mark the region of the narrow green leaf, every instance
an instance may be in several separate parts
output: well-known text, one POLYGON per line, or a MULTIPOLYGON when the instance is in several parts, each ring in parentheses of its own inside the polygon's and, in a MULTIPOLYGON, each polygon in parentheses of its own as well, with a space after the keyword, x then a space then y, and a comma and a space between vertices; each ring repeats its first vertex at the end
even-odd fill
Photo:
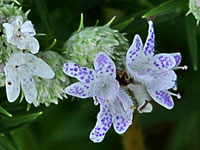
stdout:
POLYGON ((79 26, 78 31, 79 32, 83 27, 84 29, 84 22, 83 13, 81 13, 81 17, 79 26))
POLYGON ((1 113, 9 117, 12 117, 12 114, 11 114, 4 109, 4 108, 0 106, 0 113, 1 113))
POLYGON ((56 45, 57 41, 57 39, 54 39, 52 43, 51 42, 50 46, 49 46, 44 50, 50 50, 56 45))
POLYGON ((185 17, 185 23, 187 35, 189 49, 192 61, 194 71, 195 70, 199 69, 198 68, 198 52, 197 37, 197 30, 196 21, 193 17, 193 16, 190 15, 190 16, 185 17))
POLYGON ((152 9, 141 17, 144 18, 145 18, 157 15, 161 15, 163 14, 171 11, 185 6, 186 4, 187 6, 188 1, 182 0, 170 0, 168 1, 163 3, 156 7, 157 8, 152 9))
POLYGON ((0 121, 0 132, 3 132, 15 129, 29 122, 34 120, 42 114, 42 112, 36 112, 38 113, 27 114, 14 117, 10 118, 6 118, 6 119, 0 121))
POLYGON ((133 23, 131 22, 135 19, 133 17, 120 23, 114 26, 113 27, 113 28, 118 30, 121 31, 127 27, 130 23, 133 23))

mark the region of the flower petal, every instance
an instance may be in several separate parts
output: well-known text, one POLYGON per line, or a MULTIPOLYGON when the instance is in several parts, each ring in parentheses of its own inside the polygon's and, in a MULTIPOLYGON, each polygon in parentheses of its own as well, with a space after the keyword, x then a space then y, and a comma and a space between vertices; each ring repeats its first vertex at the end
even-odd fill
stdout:
POLYGON ((145 85, 143 84, 129 84, 128 87, 133 93, 137 103, 139 113, 140 112, 143 110, 140 111, 139 109, 142 109, 140 108, 144 109, 144 104, 147 104, 145 103, 151 100, 151 98, 147 90, 145 85))
POLYGON ((176 63, 175 67, 179 66, 179 65, 181 62, 182 57, 180 53, 171 53, 171 54, 175 59, 176 63))
POLYGON ((93 80, 95 79, 96 74, 94 70, 93 69, 89 69, 85 67, 81 67, 78 65, 74 63, 70 62, 69 62, 65 64, 64 64, 63 68, 63 72, 69 76, 77 78, 78 80, 82 82, 89 83, 93 80))
POLYGON ((29 103, 31 103, 36 100, 37 96, 37 92, 34 80, 31 75, 31 74, 28 69, 28 68, 21 66, 19 67, 21 67, 20 70, 20 74, 21 78, 20 78, 22 89, 24 93, 26 101, 29 103))
POLYGON ((123 134, 128 128, 132 123, 133 113, 131 112, 127 112, 125 111, 123 106, 119 99, 118 98, 113 102, 115 103, 110 103, 110 107, 112 107, 112 114, 114 115, 114 119, 113 124, 115 131, 119 134, 123 134))
POLYGON ((34 36, 36 34, 34 29, 33 26, 32 22, 30 21, 26 21, 21 27, 21 32, 25 34, 30 36, 34 36))
POLYGON ((17 16, 14 18, 15 20, 11 22, 11 26, 12 24, 13 26, 17 31, 20 27, 21 29, 21 27, 23 20, 22 16, 17 16))
POLYGON ((6 78, 6 91, 7 97, 9 102, 14 102, 18 97, 20 93, 20 83, 18 79, 16 71, 12 67, 11 65, 6 65, 4 68, 4 70, 6 78))
POLYGON ((103 141, 103 140, 105 136, 105 135, 110 128, 112 124, 113 120, 113 116, 109 107, 107 106, 109 105, 100 105, 100 112, 98 113, 97 120, 96 124, 94 128, 91 132, 90 134, 90 138, 93 142, 98 143, 102 141, 103 141))
POLYGON ((23 54, 21 55, 25 55, 27 62, 31 62, 29 64, 30 70, 33 75, 38 76, 42 78, 48 79, 52 79, 55 75, 54 71, 51 68, 48 64, 41 59, 36 57, 37 56, 31 55, 33 54, 25 53, 27 54, 23 54))
POLYGON ((6 36, 8 44, 9 43, 12 43, 10 41, 14 33, 14 29, 12 25, 8 23, 4 23, 3 26, 5 29, 6 36))
POLYGON ((134 110, 134 105, 132 100, 130 96, 121 88, 120 89, 117 95, 123 106, 125 111, 128 113, 132 113, 134 110))
POLYGON ((158 103, 164 107, 168 109, 172 109, 174 107, 174 103, 172 98, 170 94, 169 95, 168 91, 161 91, 149 90, 148 89, 149 93, 154 100, 158 103))
POLYGON ((26 49, 27 49, 33 54, 34 54, 38 53, 40 46, 38 41, 35 37, 27 36, 26 37, 26 49))
MULTIPOLYGON (((176 62, 176 61, 174 57, 170 54, 158 54, 154 56, 151 62, 151 64, 153 67, 149 69, 152 69, 156 71, 162 71, 172 69, 174 66, 175 68, 176 62)), ((151 71, 152 70, 148 71, 151 72, 151 71)))
POLYGON ((26 44, 27 46, 26 39, 24 36, 20 36, 22 37, 18 37, 14 40, 11 40, 18 46, 16 47, 20 49, 23 50, 21 49, 26 49, 26 44))
POLYGON ((94 66, 97 73, 104 75, 109 75, 115 78, 116 76, 116 67, 114 63, 111 59, 107 54, 103 52, 99 52, 96 56, 95 60, 94 61, 94 66))
POLYGON ((139 35, 136 34, 135 36, 132 44, 128 50, 127 54, 126 55, 126 64, 128 68, 131 64, 132 66, 134 61, 135 62, 136 59, 139 55, 140 57, 140 54, 142 50, 143 46, 142 41, 139 35))
POLYGON ((148 89, 161 90, 166 90, 172 88, 176 85, 177 76, 173 70, 168 70, 170 71, 165 71, 161 73, 152 75, 153 77, 154 78, 150 81, 145 83, 147 84, 146 85, 148 89))
POLYGON ((89 85, 90 84, 78 82, 76 83, 75 83, 67 87, 66 86, 65 93, 68 93, 66 94, 70 95, 81 98, 86 98, 91 97, 90 91, 89 88, 90 88, 89 85))
POLYGON ((145 43, 144 48, 143 50, 145 55, 148 56, 153 56, 154 55, 154 51, 155 39, 155 35, 153 26, 153 22, 151 21, 148 22, 149 26, 148 35, 145 43))

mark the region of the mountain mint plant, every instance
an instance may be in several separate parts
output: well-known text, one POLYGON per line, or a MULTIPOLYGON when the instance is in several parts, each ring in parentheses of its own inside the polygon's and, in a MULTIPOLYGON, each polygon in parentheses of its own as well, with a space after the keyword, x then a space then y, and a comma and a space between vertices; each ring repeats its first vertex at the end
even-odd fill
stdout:
POLYGON ((65 88, 65 92, 70 95, 81 98, 86 98, 93 97, 95 105, 100 104, 100 111, 97 117, 97 122, 95 126, 90 135, 90 139, 94 142, 100 142, 103 140, 106 133, 113 123, 115 131, 120 134, 124 133, 127 129, 132 123, 132 116, 134 108, 132 100, 120 86, 118 82, 115 78, 116 78, 116 66, 106 53, 100 51, 96 56, 94 62, 94 66, 95 70, 84 67, 80 67, 78 64, 70 62, 64 64, 63 71, 69 76, 77 78, 80 82, 75 83, 65 88))
MULTIPOLYGON (((177 96, 177 98, 181 98, 180 94, 176 94, 169 92, 169 89, 172 89, 176 84, 177 77, 174 70, 179 68, 183 69, 187 69, 187 66, 182 67, 178 67, 181 61, 181 53, 164 54, 166 53, 158 54, 154 55, 155 39, 155 35, 152 21, 149 21, 149 29, 147 38, 144 47, 141 39, 139 35, 135 35, 133 42, 128 51, 126 57, 126 66, 128 71, 133 78, 137 82, 142 85, 129 88, 134 92, 134 94, 138 95, 138 89, 143 91, 139 93, 145 93, 143 96, 150 94, 151 98, 164 107, 168 109, 172 109, 174 107, 174 103, 172 97, 173 96, 177 96)), ((142 100, 141 98, 137 99, 139 104, 138 109, 145 108, 147 113, 152 110, 151 106, 149 104, 149 99, 147 95, 146 98, 142 100)))

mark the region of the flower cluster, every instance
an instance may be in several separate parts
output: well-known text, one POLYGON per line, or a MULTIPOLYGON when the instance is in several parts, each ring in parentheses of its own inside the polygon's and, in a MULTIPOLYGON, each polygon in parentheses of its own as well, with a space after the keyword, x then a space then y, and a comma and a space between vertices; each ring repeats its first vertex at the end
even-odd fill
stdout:
POLYGON ((52 79, 55 75, 54 71, 50 67, 46 62, 39 58, 33 55, 39 52, 39 48, 40 48, 38 40, 34 37, 36 34, 33 25, 31 21, 27 20, 27 13, 23 13, 20 8, 13 6, 15 5, 4 4, 0 9, 1 18, 0 23, 2 32, 1 39, 1 44, 2 46, 0 56, 1 54, 1 74, 0 72, 1 78, 1 86, 6 85, 6 91, 7 97, 9 102, 13 102, 19 97, 21 88, 23 92, 22 96, 24 95, 27 102, 30 103, 37 103, 38 97, 38 86, 34 80, 39 78, 48 79, 52 79))
POLYGON ((153 108, 152 104, 150 103, 151 99, 155 100, 158 103, 168 109, 172 109, 174 106, 172 96, 176 96, 180 99, 180 94, 174 94, 168 90, 175 88, 176 86, 177 77, 174 70, 179 68, 183 69, 187 69, 187 66, 182 67, 178 67, 181 61, 181 53, 175 53, 169 54, 163 53, 154 55, 155 47, 155 35, 152 21, 149 21, 149 26, 148 35, 144 47, 140 35, 135 35, 133 42, 126 54, 126 68, 134 82, 127 83, 128 91, 116 76, 116 66, 109 56, 103 52, 96 54, 94 61, 94 66, 95 70, 79 66, 78 64, 71 62, 64 64, 63 70, 69 77, 74 77, 80 81, 65 88, 65 92, 69 95, 81 98, 88 98, 93 97, 95 106, 96 105, 100 104, 100 111, 97 116, 97 121, 95 126, 90 135, 90 139, 94 142, 100 142, 103 140, 106 133, 113 123, 115 131, 120 134, 124 133, 132 123, 133 111, 134 113, 135 106, 140 113, 147 112, 151 112, 153 108), (126 93, 131 91, 135 99, 133 99, 126 93), (136 105, 133 101, 136 100, 136 105))

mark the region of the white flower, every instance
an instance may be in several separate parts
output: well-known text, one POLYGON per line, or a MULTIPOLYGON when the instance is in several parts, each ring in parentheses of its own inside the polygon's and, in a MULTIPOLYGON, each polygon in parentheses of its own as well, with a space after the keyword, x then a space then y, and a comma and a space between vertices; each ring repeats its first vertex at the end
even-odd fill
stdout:
POLYGON ((17 48, 22 49, 26 49, 30 51, 31 53, 36 54, 39 50, 39 44, 36 38, 34 37, 35 35, 36 34, 32 24, 31 21, 25 21, 27 22, 23 23, 23 18, 21 16, 17 16, 11 23, 4 23, 3 26, 5 29, 6 36, 7 38, 7 42, 13 44, 17 46, 17 48))
MULTIPOLYGON (((156 102, 168 109, 172 109, 174 105, 173 99, 172 99, 171 95, 178 96, 176 97, 180 98, 180 94, 174 94, 168 91, 169 89, 173 88, 176 84, 177 77, 173 69, 181 68, 182 67, 178 67, 181 61, 181 54, 179 53, 167 54, 160 54, 154 55, 155 33, 154 35, 153 22, 149 20, 149 29, 148 36, 145 43, 144 47, 141 39, 139 35, 135 35, 133 42, 128 51, 126 57, 126 66, 128 71, 133 78, 140 83, 143 84, 150 95, 156 102)), ((139 89, 138 90, 138 86, 135 91, 134 88, 130 89, 134 92, 132 93, 137 93, 139 89)), ((143 103, 140 107, 144 105, 145 100, 149 101, 147 100, 149 99, 143 99, 143 103)), ((187 66, 185 66, 181 69, 187 69, 187 66)), ((139 88, 142 90, 143 92, 143 88, 139 88)))
POLYGON ((37 92, 35 84, 33 77, 36 76, 47 79, 49 79, 53 78, 55 74, 48 64, 47 64, 41 59, 29 53, 25 53, 20 52, 16 53, 13 53, 10 57, 4 69, 5 74, 6 78, 6 90, 8 101, 11 102, 15 101, 18 97, 20 93, 20 84, 24 93, 26 101, 29 103, 31 103, 36 100, 37 96, 37 92))
POLYGON ((65 91, 67 94, 81 98, 86 98, 93 97, 95 104, 100 103, 100 111, 97 117, 97 122, 95 126, 90 135, 90 139, 94 142, 100 142, 103 140, 106 133, 113 123, 115 131, 120 134, 124 133, 127 129, 132 123, 132 117, 134 108, 133 103, 131 99, 127 93, 120 87, 118 81, 114 78, 116 78, 116 69, 115 65, 111 59, 103 52, 99 52, 96 57, 94 61, 94 66, 95 70, 84 67, 80 67, 79 65, 70 62, 65 64, 63 70, 69 76, 77 78, 80 82, 75 83, 67 87, 65 91))

